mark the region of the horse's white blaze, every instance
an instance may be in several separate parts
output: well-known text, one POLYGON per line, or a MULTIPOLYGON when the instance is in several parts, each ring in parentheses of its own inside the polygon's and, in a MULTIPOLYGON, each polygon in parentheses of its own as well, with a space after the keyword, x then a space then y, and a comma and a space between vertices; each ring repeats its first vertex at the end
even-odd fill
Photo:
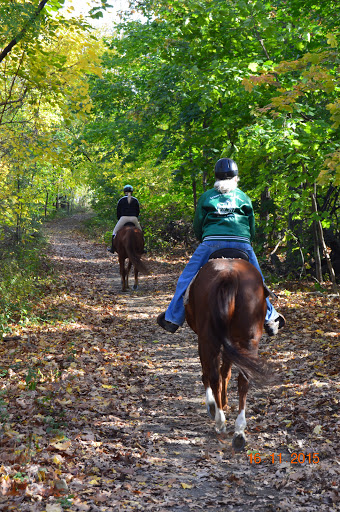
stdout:
POLYGON ((240 434, 244 435, 244 431, 246 427, 245 409, 243 409, 239 414, 236 420, 235 425, 235 434, 240 434))

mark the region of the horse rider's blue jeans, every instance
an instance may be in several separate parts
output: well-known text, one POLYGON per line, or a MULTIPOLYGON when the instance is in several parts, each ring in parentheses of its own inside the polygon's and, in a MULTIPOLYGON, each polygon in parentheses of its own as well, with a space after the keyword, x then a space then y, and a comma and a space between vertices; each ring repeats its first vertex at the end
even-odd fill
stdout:
MULTIPOLYGON (((202 266, 208 262, 209 257, 214 251, 225 248, 233 248, 243 250, 248 254, 250 263, 254 265, 263 277, 260 267, 252 246, 248 243, 218 240, 210 241, 203 241, 196 249, 183 271, 178 280, 174 296, 169 305, 165 313, 165 319, 177 325, 182 326, 185 320, 185 308, 183 302, 184 295, 191 281, 202 266)), ((267 310, 265 322, 275 320, 279 315, 267 297, 267 310)))

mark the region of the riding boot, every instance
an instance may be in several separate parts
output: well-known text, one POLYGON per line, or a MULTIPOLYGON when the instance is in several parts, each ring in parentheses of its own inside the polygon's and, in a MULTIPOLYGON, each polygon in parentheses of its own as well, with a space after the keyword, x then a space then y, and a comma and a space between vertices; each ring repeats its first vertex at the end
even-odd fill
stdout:
POLYGON ((107 251, 113 254, 114 254, 115 251, 113 243, 114 241, 115 235, 112 235, 111 247, 106 249, 108 250, 107 251))
POLYGON ((167 331, 173 333, 175 333, 179 327, 179 326, 169 321, 165 320, 165 312, 162 313, 157 316, 157 322, 159 326, 160 326, 167 331))
POLYGON ((285 326, 286 321, 283 315, 279 314, 279 316, 274 320, 268 321, 270 322, 265 322, 264 327, 265 331, 269 336, 273 336, 277 334, 279 330, 285 326))

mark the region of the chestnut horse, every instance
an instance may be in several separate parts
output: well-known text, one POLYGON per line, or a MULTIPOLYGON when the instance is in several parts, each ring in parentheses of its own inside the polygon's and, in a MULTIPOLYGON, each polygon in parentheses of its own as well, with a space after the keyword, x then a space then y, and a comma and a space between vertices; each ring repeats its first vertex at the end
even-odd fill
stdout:
POLYGON ((267 308, 265 299, 268 294, 264 287, 261 275, 253 265, 243 259, 220 258, 210 260, 201 268, 188 290, 186 309, 186 319, 190 327, 198 336, 198 349, 202 367, 202 378, 206 393, 206 404, 208 413, 215 421, 216 431, 221 433, 226 431, 224 410, 227 404, 227 388, 231 375, 232 363, 239 369, 238 381, 239 407, 232 444, 235 450, 243 450, 245 445, 245 436, 244 431, 246 426, 245 409, 246 399, 250 380, 263 381, 266 373, 258 358, 258 346, 262 333, 267 308))
POLYGON ((142 232, 132 224, 127 224, 120 229, 119 229, 113 241, 114 248, 118 255, 122 288, 122 291, 126 291, 129 287, 128 282, 128 277, 131 267, 134 266, 134 277, 135 279, 133 289, 137 291, 138 285, 138 273, 141 272, 147 274, 149 273, 145 264, 141 259, 141 257, 144 252, 144 238, 142 232), (128 259, 127 268, 125 265, 125 260, 128 259))

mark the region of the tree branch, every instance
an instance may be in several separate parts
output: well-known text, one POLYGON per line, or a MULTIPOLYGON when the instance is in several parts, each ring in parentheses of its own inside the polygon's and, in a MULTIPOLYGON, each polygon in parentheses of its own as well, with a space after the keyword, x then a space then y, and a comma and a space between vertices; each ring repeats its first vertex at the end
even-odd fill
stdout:
POLYGON ((0 106, 4 106, 5 104, 5 106, 10 105, 17 103, 23 103, 24 97, 26 95, 23 95, 23 96, 16 100, 14 100, 3 102, 0 103, 0 106))
POLYGON ((19 33, 4 49, 0 54, 0 61, 1 63, 8 54, 9 54, 12 49, 24 36, 29 28, 33 23, 49 0, 41 0, 37 8, 30 18, 19 33))
POLYGON ((6 102, 2 105, 3 107, 2 111, 0 115, 0 124, 2 124, 3 117, 6 111, 7 104, 11 97, 15 82, 18 76, 18 73, 24 58, 24 52, 23 52, 19 63, 15 74, 13 77, 9 91, 7 97, 6 102))

